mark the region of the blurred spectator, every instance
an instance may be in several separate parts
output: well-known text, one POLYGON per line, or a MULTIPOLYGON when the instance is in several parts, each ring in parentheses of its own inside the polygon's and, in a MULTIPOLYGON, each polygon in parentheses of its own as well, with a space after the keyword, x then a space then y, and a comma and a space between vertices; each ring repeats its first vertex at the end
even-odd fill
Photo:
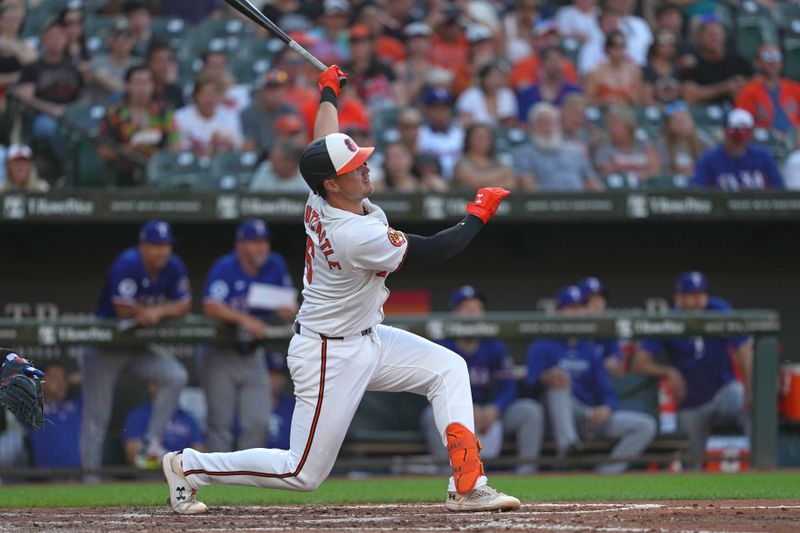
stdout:
MULTIPOLYGON (((391 1, 384 6, 372 1, 362 3, 358 9, 356 24, 366 25, 375 40, 375 53, 378 58, 393 67, 406 60, 406 50, 401 32, 399 40, 396 36, 386 34, 386 24, 392 22, 385 10, 396 3, 391 1)), ((396 2, 407 5, 411 2, 396 2)))
MULTIPOLYGON (((544 416, 542 406, 530 398, 518 398, 513 371, 514 366, 505 343, 497 339, 456 338, 451 340, 443 340, 440 344, 462 357, 467 363, 472 393, 476 435, 482 442, 482 457, 487 460, 500 456, 504 435, 515 435, 517 444, 518 473, 531 473, 536 471, 536 465, 524 463, 538 461, 544 434, 544 416)), ((484 315, 486 302, 484 295, 471 286, 467 285, 459 288, 450 296, 450 309, 455 318, 479 318, 484 315)), ((421 427, 431 455, 442 463, 446 463, 448 455, 435 424, 432 407, 427 406, 421 414, 421 427)))
POLYGON ((151 27, 152 16, 150 11, 146 2, 142 0, 124 0, 122 9, 132 33, 133 46, 132 51, 133 55, 144 60, 151 45, 152 36, 151 27))
POLYGON ((601 175, 620 174, 626 177, 630 182, 637 183, 659 174, 661 170, 659 157, 655 149, 650 143, 637 139, 634 134, 636 125, 636 118, 630 107, 615 104, 608 107, 605 116, 607 139, 597 148, 594 158, 595 167, 601 175))
POLYGON ((599 65, 587 75, 585 83, 587 99, 591 105, 602 106, 612 103, 619 103, 637 105, 641 102, 643 94, 641 69, 631 61, 625 51, 625 35, 619 31, 614 31, 607 34, 605 48, 607 60, 599 65))
POLYGON ((24 66, 36 60, 37 51, 22 40, 19 35, 23 20, 23 10, 16 5, 0 5, 0 113, 5 109, 5 98, 7 89, 17 82, 24 66))
POLYGON ((423 103, 425 107, 426 123, 420 127, 418 138, 418 147, 421 152, 429 153, 438 157, 441 166, 442 174, 448 180, 452 179, 454 168, 463 148, 464 142, 464 130, 453 118, 453 101, 452 94, 444 88, 430 88, 423 94, 423 103))
POLYGON ((755 126, 775 130, 785 135, 793 135, 800 124, 800 82, 781 77, 783 62, 782 54, 779 48, 773 44, 766 43, 759 48, 755 63, 757 75, 745 85, 736 97, 736 107, 749 111, 755 117, 755 126))
POLYGON ((478 122, 500 126, 511 126, 516 122, 517 112, 517 103, 514 93, 506 86, 507 73, 499 62, 485 64, 478 72, 477 84, 463 92, 459 97, 456 104, 460 119, 463 124, 478 122))
POLYGON ((295 405, 294 395, 287 391, 287 381, 286 370, 287 364, 285 355, 278 353, 269 353, 266 358, 270 387, 272 411, 269 421, 268 440, 265 448, 276 449, 290 449, 290 434, 291 422, 295 405))
POLYGON ((406 99, 406 104, 411 104, 417 102, 425 85, 432 65, 429 58, 431 46, 431 38, 432 31, 429 26, 421 22, 413 22, 406 27, 404 31, 407 50, 407 56, 405 61, 396 66, 397 75, 403 86, 403 93, 406 99))
POLYGON ((469 190, 485 187, 502 187, 508 189, 517 189, 517 181, 512 168, 498 160, 495 153, 492 127, 488 124, 477 122, 467 127, 464 140, 463 154, 455 166, 452 185, 469 190))
POLYGON ((185 105, 182 88, 175 82, 177 68, 171 48, 165 42, 153 41, 147 52, 147 65, 153 76, 153 98, 162 105, 174 109, 179 109, 185 105))
MULTIPOLYGON (((560 47, 560 38, 555 24, 552 20, 546 19, 537 23, 534 30, 533 50, 531 54, 513 65, 509 78, 510 85, 518 93, 527 87, 536 83, 540 72, 540 53, 546 48, 560 47)), ((578 84, 578 77, 574 66, 570 60, 564 58, 562 62, 563 78, 570 83, 578 84)))
POLYGON ((115 172, 117 185, 141 185, 144 181, 143 164, 158 151, 167 149, 177 151, 180 145, 172 110, 153 98, 153 76, 147 66, 132 66, 125 74, 125 95, 122 101, 109 109, 98 127, 99 139, 97 153, 115 172))
MULTIPOLYGON (((603 346, 590 339, 543 339, 535 341, 528 347, 527 356, 528 371, 527 384, 539 391, 544 400, 557 449, 557 454, 562 459, 583 449, 582 441, 604 438, 618 440, 610 454, 610 459, 634 458, 639 456, 647 447, 656 435, 657 427, 655 420, 645 413, 617 409, 617 398, 601 358, 603 346)), ((579 316, 585 313, 582 291, 575 285, 561 288, 556 295, 557 314, 567 316, 579 316)), ((598 465, 595 470, 602 473, 618 473, 628 469, 629 463, 620 461, 598 465)))
POLYGON ((585 95, 574 92, 565 96, 561 108, 561 125, 564 142, 574 144, 580 148, 585 157, 590 157, 600 140, 600 131, 596 126, 589 124, 586 115, 586 111, 587 105, 585 95))
MULTIPOLYGON (((678 409, 677 413, 679 425, 688 435, 690 463, 694 468, 701 468, 707 439, 714 424, 722 422, 736 422, 744 432, 750 433, 748 414, 750 408, 753 349, 752 339, 748 337, 725 338, 705 336, 701 337, 666 339, 650 339, 642 341, 632 362, 631 370, 656 378, 665 379, 670 386, 678 409), (731 351, 735 355, 744 383, 738 381, 732 364, 731 351), (659 363, 655 360, 662 352, 666 355, 668 364, 659 363)), ((706 277, 700 272, 683 272, 677 280, 675 292, 675 312, 693 312, 704 311, 729 312, 733 309, 726 301, 709 295, 706 277)))
POLYGON ((310 51, 317 57, 325 58, 326 62, 342 65, 350 59, 350 47, 348 41, 348 26, 350 15, 350 3, 346 0, 323 0, 323 11, 317 22, 317 27, 308 33, 314 40, 314 44, 310 51))
POLYGON ((433 64, 453 72, 457 71, 467 60, 468 54, 468 43, 459 19, 462 15, 461 10, 454 4, 448 2, 443 4, 441 8, 434 11, 430 19, 434 31, 431 42, 430 60, 433 64))
POLYGON ((25 430, 10 411, 3 409, 0 413, 0 467, 4 467, 11 468, 16 467, 25 462, 25 430))
POLYGON ((308 135, 305 130, 303 120, 299 115, 288 113, 279 116, 275 122, 274 131, 274 142, 282 140, 289 140, 303 144, 308 141, 308 135))
POLYGON ((667 31, 679 36, 683 34, 684 19, 684 15, 680 6, 667 0, 666 2, 660 2, 655 9, 653 27, 656 32, 667 31))
MULTIPOLYGON (((136 464, 136 459, 140 454, 153 412, 153 399, 157 397, 158 391, 158 386, 151 382, 146 386, 151 400, 135 408, 128 413, 124 422, 122 438, 127 464, 136 464)), ((201 451, 205 450, 202 433, 197 423, 190 414, 180 408, 176 408, 166 425, 162 437, 165 450, 180 450, 190 447, 201 451)))
POLYGON ((90 79, 91 75, 91 55, 87 47, 86 40, 85 30, 83 22, 83 13, 81 9, 76 7, 67 7, 59 12, 57 21, 64 27, 67 38, 67 43, 66 54, 71 60, 74 65, 78 66, 84 76, 84 80, 90 79))
POLYGON ((581 47, 578 56, 578 70, 582 76, 584 76, 596 69, 599 65, 608 60, 606 52, 606 40, 608 34, 619 31, 621 23, 620 18, 617 12, 606 9, 599 15, 598 22, 600 29, 600 33, 596 34, 587 42, 581 47))
POLYGON ((64 27, 56 22, 52 22, 44 28, 41 35, 42 53, 38 60, 23 67, 16 93, 21 101, 38 112, 33 121, 31 134, 34 140, 47 143, 53 157, 62 162, 64 158, 63 148, 58 135, 58 118, 64 114, 68 105, 77 101, 81 96, 83 81, 79 71, 66 55, 66 36, 64 27))
POLYGON ((222 8, 223 4, 222 0, 161 0, 160 5, 161 7, 160 14, 164 16, 177 17, 182 19, 192 25, 198 24, 207 18, 217 18, 222 15, 222 8))
POLYGON ((565 58, 563 52, 558 47, 549 47, 540 51, 540 63, 538 81, 534 84, 524 89, 518 93, 518 118, 520 122, 526 123, 530 109, 541 100, 557 106, 561 106, 564 97, 571 93, 582 92, 582 88, 578 85, 568 82, 565 78, 562 66, 565 58))
POLYGON ((375 40, 366 25, 357 24, 350 30, 350 51, 352 56, 351 63, 343 68, 349 75, 349 80, 354 88, 358 97, 369 108, 378 109, 384 107, 391 107, 404 98, 399 93, 402 89, 391 66, 380 59, 375 54, 375 40))
MULTIPOLYGON (((481 24, 474 24, 467 27, 466 36, 469 45, 468 60, 460 66, 454 74, 452 89, 455 95, 460 96, 478 80, 480 71, 489 64, 499 64, 505 69, 505 61, 499 62, 498 57, 498 48, 496 40, 490 29, 481 24)), ((504 77, 509 73, 505 72, 504 77)))
POLYGON ((644 96, 641 101, 649 105, 655 105, 668 104, 681 98, 681 83, 679 77, 677 35, 668 30, 661 30, 656 35, 655 41, 651 46, 648 52, 648 61, 643 70, 644 86, 644 96))
POLYGON ((726 51, 726 32, 724 27, 714 15, 704 17, 696 35, 698 57, 696 66, 683 72, 683 95, 688 104, 720 104, 733 99, 754 72, 748 61, 735 52, 726 51))
POLYGON ((133 35, 129 25, 123 20, 119 20, 112 30, 108 39, 109 53, 95 56, 91 59, 92 80, 89 97, 92 102, 103 103, 121 94, 125 87, 125 74, 130 67, 140 64, 141 60, 132 55, 133 41, 133 35))
MULTIPOLYGON (((357 94, 357 88, 355 83, 347 83, 342 89, 341 93, 338 100, 338 117, 341 131, 344 132, 346 128, 357 128, 365 131, 369 131, 371 126, 370 121, 370 116, 364 104, 357 94)), ((313 132, 318 106, 318 96, 304 101, 299 109, 301 114, 304 119, 306 131, 313 132)), ((375 177, 374 171, 371 176, 371 179, 375 177)), ((378 162, 371 160, 376 166, 378 162)), ((369 144, 368 146, 374 146, 374 144, 369 144)), ((376 154, 372 154, 374 159, 376 154)))
MULTIPOLYGON (((248 106, 250 102, 250 98, 251 88, 245 84, 238 84, 228 69, 229 61, 227 54, 224 50, 210 49, 203 53, 203 63, 197 77, 206 76, 216 81, 219 85, 222 91, 222 96, 221 105, 238 113, 248 106)), ((189 85, 185 89, 184 97, 193 93, 193 86, 189 85)))
POLYGON ((305 145, 295 142, 287 140, 283 141, 276 141, 272 146, 269 152, 269 159, 263 162, 256 168, 249 187, 251 191, 258 192, 283 193, 308 193, 309 189, 305 181, 300 174, 298 163, 305 145))
MULTIPOLYGON (((136 464, 141 467, 158 467, 161 458, 166 451, 162 442, 162 435, 177 406, 180 392, 187 382, 188 374, 183 365, 164 349, 155 352, 148 347, 99 346, 85 347, 81 362, 83 401, 81 440, 81 464, 88 476, 94 476, 102 464, 105 436, 112 411, 115 383, 119 376, 132 374, 158 384, 159 390, 153 402, 154 408, 136 464)), ((164 319, 185 317, 191 307, 191 288, 183 261, 172 251, 172 229, 166 221, 152 220, 144 223, 139 233, 139 244, 124 251, 115 259, 107 274, 95 312, 97 319, 119 319, 119 330, 155 326, 164 319)))
POLYGON ((639 66, 645 65, 647 61, 647 53, 653 41, 653 35, 650 27, 646 21, 642 18, 633 14, 636 8, 637 0, 606 0, 606 7, 618 13, 620 17, 619 29, 623 34, 625 38, 626 48, 627 55, 639 66))
POLYGON ((661 165, 661 171, 666 174, 689 176, 693 176, 695 171, 695 165, 704 152, 712 146, 712 141, 704 131, 697 128, 689 109, 683 101, 677 101, 665 107, 664 112, 666 118, 663 123, 662 134, 656 141, 656 147, 661 165))
POLYGON ((532 54, 533 50, 531 44, 534 38, 533 32, 536 23, 540 18, 540 11, 539 0, 514 0, 514 9, 505 15, 502 22, 505 45, 505 59, 514 64, 532 54))
MULTIPOLYGON (((605 286, 599 278, 595 277, 589 277, 581 280, 577 283, 582 295, 585 307, 585 312, 590 315, 603 315, 607 310, 607 291, 605 286)), ((594 341, 600 346, 598 352, 601 356, 604 367, 609 375, 620 375, 624 373, 623 362, 623 356, 619 341, 613 338, 594 341)))
POLYGON ((81 466, 80 446, 80 436, 82 420, 82 400, 80 396, 68 399, 68 383, 64 367, 55 360, 45 364, 41 369, 46 374, 46 379, 42 380, 42 390, 44 398, 44 417, 47 422, 38 430, 28 430, 33 458, 33 463, 36 468, 76 468, 81 466))
POLYGON ((246 108, 240 114, 245 140, 245 150, 258 152, 264 154, 269 153, 275 138, 275 125, 278 118, 285 114, 296 114, 297 110, 285 101, 285 86, 288 81, 288 75, 285 71, 271 70, 264 75, 259 82, 254 101, 246 108))
POLYGON ((599 181, 583 149, 576 144, 564 142, 561 130, 559 110, 554 106, 546 102, 540 102, 531 109, 529 123, 529 139, 526 143, 516 147, 512 153, 514 170, 525 189, 546 192, 575 191, 600 191, 604 188, 599 181))
POLYGON ((800 149, 796 149, 787 156, 785 163, 785 184, 787 189, 794 190, 800 190, 800 149))
POLYGON ((405 29, 417 19, 419 9, 415 0, 396 0, 385 4, 379 4, 381 11, 380 17, 384 27, 384 34, 404 43, 407 36, 405 29))
MULTIPOLYGON (((275 69, 286 72, 288 76, 288 81, 285 87, 285 96, 286 102, 301 110, 310 105, 316 109, 319 97, 316 87, 317 74, 312 73, 310 63, 288 46, 282 48, 277 55, 275 63, 275 69)), ((294 36, 303 47, 308 44, 302 36, 295 34, 294 36)), ((307 131, 313 131, 313 119, 311 120, 311 128, 307 131)))
POLYGON ((400 142, 392 142, 383 147, 384 163, 384 177, 381 188, 400 193, 425 192, 446 192, 448 188, 447 182, 437 175, 429 175, 424 179, 414 171, 414 156, 407 146, 400 142))
POLYGON ((33 152, 29 146, 21 144, 14 144, 9 147, 6 153, 5 164, 5 181, 0 188, 0 192, 22 191, 29 192, 47 192, 50 188, 49 184, 45 181, 38 177, 36 170, 33 163, 33 152))
POLYGON ((244 141, 239 114, 232 109, 224 107, 221 103, 222 97, 222 89, 216 79, 206 76, 200 76, 194 82, 193 103, 178 110, 175 114, 175 121, 180 137, 180 150, 191 151, 197 155, 212 155, 222 152, 241 150, 244 141))
POLYGON ((581 45, 589 41, 600 33, 600 29, 598 21, 599 11, 594 0, 574 0, 571 4, 560 7, 556 13, 555 18, 559 33, 564 38, 572 38, 577 40, 581 45))
POLYGON ((783 179, 778 170, 773 156, 768 150, 752 143, 754 119, 748 111, 736 108, 730 111, 725 118, 725 138, 722 143, 703 154, 697 163, 695 172, 691 185, 697 187, 722 189, 729 191, 752 190, 771 188, 784 189, 783 179))
POLYGON ((267 402, 270 396, 269 385, 266 375, 265 351, 259 341, 266 337, 268 329, 265 320, 275 317, 286 323, 294 319, 298 305, 283 303, 275 307, 274 295, 271 302, 265 297, 258 298, 249 293, 256 287, 282 292, 294 289, 284 258, 271 249, 269 226, 260 219, 246 219, 237 226, 235 250, 217 259, 209 270, 204 291, 204 313, 210 318, 228 323, 238 328, 240 341, 232 346, 202 346, 199 358, 200 375, 208 406, 208 429, 207 444, 210 451, 226 452, 263 446, 267 439, 269 419, 272 408, 267 402), (239 441, 234 443, 233 427, 238 412, 241 431, 239 441))
POLYGON ((420 151, 420 145, 418 141, 420 129, 423 123, 423 118, 420 110, 416 107, 405 107, 399 111, 397 116, 396 125, 400 142, 408 148, 414 156, 415 160, 420 151))

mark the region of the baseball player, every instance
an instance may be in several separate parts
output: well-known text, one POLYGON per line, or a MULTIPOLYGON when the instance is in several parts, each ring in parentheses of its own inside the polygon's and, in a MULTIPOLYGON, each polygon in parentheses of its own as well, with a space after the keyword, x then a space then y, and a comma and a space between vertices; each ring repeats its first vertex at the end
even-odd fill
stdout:
MULTIPOLYGON (((598 344, 590 339, 542 339, 532 343, 528 349, 528 385, 542 390, 559 456, 563 457, 582 448, 581 441, 596 438, 607 438, 618 439, 610 455, 612 459, 635 457, 645 450, 656 434, 656 424, 652 417, 643 413, 617 409, 617 400, 609 377, 602 362, 603 354, 598 352, 598 344)), ((556 303, 560 314, 567 315, 585 314, 584 296, 578 286, 573 285, 560 289, 557 294, 556 303)), ((602 473, 617 473, 626 470, 629 463, 618 461, 600 465, 595 469, 602 473)))
MULTIPOLYGON (((607 291, 605 286, 599 278, 595 277, 588 277, 579 281, 577 284, 584 298, 585 307, 585 311, 590 314, 602 315, 607 309, 607 291)), ((609 374, 616 375, 624 374, 623 355, 619 340, 612 338, 596 339, 597 349, 602 356, 604 365, 609 374)))
MULTIPOLYGON (((532 463, 538 459, 544 434, 544 413, 541 405, 532 399, 517 397, 517 385, 513 375, 513 361, 504 342, 494 339, 463 339, 444 340, 440 344, 464 358, 468 367, 473 398, 476 430, 483 446, 482 454, 483 458, 495 458, 500 456, 504 435, 516 435, 518 457, 520 462, 516 473, 534 473, 537 467, 532 463)), ((464 317, 482 317, 485 311, 485 296, 470 285, 459 287, 450 297, 450 307, 454 315, 464 317)), ((423 432, 431 454, 439 461, 447 460, 447 451, 442 445, 440 435, 435 423, 433 409, 429 406, 423 411, 421 419, 423 432)))
MULTIPOLYGON (((163 454, 162 433, 177 407, 180 392, 188 380, 187 370, 173 357, 142 348, 97 346, 86 349, 81 360, 81 370, 83 381, 83 417, 81 433, 81 462, 88 481, 97 481, 95 473, 102 465, 103 447, 112 408, 116 380, 120 374, 130 372, 147 381, 153 382, 160 388, 153 402, 153 412, 140 451, 135 460, 136 466, 148 468, 157 467, 163 454)), ((121 325, 140 326, 154 326, 165 318, 181 318, 189 312, 191 304, 191 289, 184 264, 180 258, 172 252, 172 231, 169 223, 153 219, 143 225, 139 234, 139 244, 124 251, 115 259, 108 272, 95 313, 99 319, 122 319, 121 325)))
POLYGON ((302 153, 299 169, 312 191, 305 206, 306 245, 303 299, 289 346, 287 362, 295 389, 296 405, 291 424, 290 450, 256 449, 227 453, 199 453, 191 449, 168 453, 162 461, 173 510, 182 514, 203 513, 207 507, 196 499, 195 491, 214 482, 302 491, 313 491, 328 476, 358 404, 366 390, 408 392, 424 395, 431 401, 442 442, 447 445, 453 470, 445 506, 452 511, 503 510, 519 508, 520 502, 487 486, 476 440, 468 370, 463 359, 449 350, 406 331, 382 325, 384 303, 388 295, 385 279, 404 265, 408 267, 440 262, 462 251, 493 216, 508 191, 495 188, 479 189, 475 201, 467 205, 467 216, 456 225, 429 237, 406 234, 390 227, 383 211, 367 199, 374 189, 366 162, 374 148, 357 146, 350 137, 338 132, 337 101, 344 73, 334 65, 319 76, 320 102, 314 128, 314 140, 302 153))
MULTIPOLYGON (((659 339, 649 339, 641 342, 631 366, 632 371, 659 378, 666 378, 671 386, 678 408, 678 423, 689 436, 689 467, 701 468, 707 439, 714 423, 730 421, 737 423, 748 435, 750 430, 748 415, 753 354, 753 343, 750 337, 723 338, 698 336, 693 338, 659 339), (743 383, 737 380, 732 363, 730 352, 734 354, 739 364, 743 383), (660 364, 655 359, 663 351, 667 356, 670 364, 660 364)), ((703 272, 682 272, 677 281, 674 299, 676 311, 707 311, 728 312, 733 308, 721 298, 709 296, 707 280, 703 272)))
POLYGON ((248 219, 240 223, 236 231, 236 243, 234 251, 219 258, 210 269, 204 291, 204 311, 207 316, 241 327, 247 339, 234 346, 204 346, 199 350, 200 374, 208 405, 208 450, 223 452, 263 446, 267 439, 271 409, 268 403, 270 396, 264 348, 251 341, 265 338, 266 332, 265 320, 274 315, 287 322, 293 319, 298 308, 295 303, 282 303, 274 312, 257 308, 248 299, 252 288, 257 284, 294 288, 283 256, 271 250, 269 226, 262 220, 248 219), (233 431, 237 408, 241 432, 235 448, 233 431))

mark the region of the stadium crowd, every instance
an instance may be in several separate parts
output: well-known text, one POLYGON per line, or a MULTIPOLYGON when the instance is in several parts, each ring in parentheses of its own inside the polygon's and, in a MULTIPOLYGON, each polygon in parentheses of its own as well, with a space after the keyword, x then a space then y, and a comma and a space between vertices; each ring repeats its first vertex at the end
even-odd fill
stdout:
MULTIPOLYGON (((340 100, 340 125, 360 144, 378 146, 370 174, 378 190, 439 192, 492 185, 527 191, 601 191, 609 188, 694 187, 728 189, 800 188, 800 157, 795 132, 800 120, 800 36, 798 3, 769 0, 727 2, 642 0, 454 0, 324 0, 256 1, 268 16, 326 64, 338 63, 351 76, 340 100)), ((183 187, 196 190, 245 189, 263 192, 301 192, 306 190, 297 170, 297 154, 309 140, 317 104, 316 73, 302 57, 216 0, 1 0, 0 5, 0 190, 42 191, 80 186, 117 187, 183 187)))

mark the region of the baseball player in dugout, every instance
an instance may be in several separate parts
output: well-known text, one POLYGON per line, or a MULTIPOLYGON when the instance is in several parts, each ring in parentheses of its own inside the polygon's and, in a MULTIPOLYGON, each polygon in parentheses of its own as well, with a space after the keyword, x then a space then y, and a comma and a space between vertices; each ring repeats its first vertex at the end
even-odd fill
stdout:
POLYGON ((263 446, 267 439, 271 407, 264 348, 257 342, 265 337, 267 330, 266 320, 274 316, 285 322, 293 320, 297 311, 295 292, 284 258, 276 252, 271 251, 269 226, 262 220, 248 219, 240 223, 236 231, 235 251, 218 258, 209 271, 204 292, 204 313, 211 318, 230 323, 240 328, 240 339, 235 346, 203 346, 198 349, 201 381, 206 395, 208 410, 208 428, 207 443, 210 451, 226 452, 263 446), (241 432, 235 447, 233 431, 237 407, 241 432), (265 298, 258 298, 259 289, 268 291, 265 298), (277 288, 288 289, 288 296, 277 288))
MULTIPOLYGON (((83 419, 81 433, 81 460, 87 481, 97 481, 96 472, 102 465, 104 442, 113 404, 115 384, 118 377, 129 372, 158 386, 158 392, 153 400, 153 412, 140 451, 135 460, 137 467, 158 468, 161 458, 166 451, 162 443, 163 432, 178 405, 180 391, 188 381, 187 370, 171 355, 140 348, 94 346, 86 348, 81 360, 81 370, 83 386, 83 419)), ((166 318, 181 318, 189 312, 191 304, 191 290, 184 263, 172 250, 173 235, 170 225, 165 221, 154 220, 144 223, 139 234, 139 244, 122 252, 109 269, 95 313, 99 319, 121 319, 120 327, 154 326, 166 318)))
MULTIPOLYGON (((750 427, 748 414, 749 410, 753 356, 753 342, 751 337, 718 338, 697 336, 693 338, 648 339, 641 342, 631 365, 632 371, 667 380, 672 390, 678 409, 677 413, 679 425, 689 436, 689 468, 701 468, 708 438, 714 423, 735 423, 749 436, 750 427), (741 380, 737 379, 737 372, 732 361, 732 353, 736 360, 741 380), (663 362, 657 358, 663 352, 668 360, 663 362)), ((677 280, 674 301, 676 310, 680 312, 714 311, 729 312, 733 309, 724 299, 708 295, 708 283, 704 274, 696 271, 682 273, 677 280)))
MULTIPOLYGON (((519 463, 515 470, 519 474, 530 474, 536 471, 544 433, 544 413, 541 405, 530 398, 517 398, 517 386, 513 373, 513 363, 505 343, 497 339, 459 338, 442 341, 441 345, 463 357, 467 364, 472 390, 475 429, 483 446, 482 455, 486 460, 500 457, 504 436, 515 434, 519 463)), ((450 297, 450 308, 453 314, 460 317, 480 318, 485 313, 486 297, 472 286, 466 285, 457 289, 450 297)), ((432 407, 428 406, 422 413, 421 424, 430 453, 441 462, 447 461, 447 449, 442 445, 440 433, 436 425, 432 407)))
POLYGON ((453 472, 444 505, 452 512, 519 509, 520 501, 489 488, 479 455, 479 444, 474 432, 474 415, 467 364, 461 357, 443 347, 408 332, 383 325, 383 305, 389 292, 385 285, 386 278, 402 269, 441 262, 461 252, 495 213, 508 191, 498 188, 479 189, 474 202, 468 204, 463 221, 430 237, 407 234, 389 227, 385 213, 368 199, 373 190, 367 159, 375 148, 359 146, 348 136, 338 132, 337 100, 347 75, 334 65, 319 75, 320 102, 314 126, 314 139, 302 153, 299 168, 311 191, 305 209, 306 246, 303 297, 288 350, 287 362, 295 389, 296 405, 291 424, 290 449, 255 449, 226 453, 200 453, 190 448, 166 454, 162 463, 169 490, 171 508, 179 514, 205 513, 207 506, 196 499, 196 491, 213 482, 311 492, 329 475, 349 425, 365 391, 410 392, 426 396, 431 403, 440 437, 448 449, 453 472))

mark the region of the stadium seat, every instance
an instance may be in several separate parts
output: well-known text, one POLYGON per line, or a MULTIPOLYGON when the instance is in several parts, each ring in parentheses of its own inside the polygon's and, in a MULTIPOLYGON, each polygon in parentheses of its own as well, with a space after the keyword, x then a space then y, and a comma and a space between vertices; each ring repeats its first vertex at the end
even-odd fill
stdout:
POLYGON ((777 43, 777 29, 771 19, 767 16, 745 15, 740 15, 736 20, 737 26, 735 36, 737 48, 740 54, 749 60, 753 60, 757 53, 758 48, 765 42, 777 43))
POLYGON ((598 177, 608 191, 613 191, 630 190, 638 187, 638 183, 628 177, 617 173, 607 175, 598 177))
MULTIPOLYGON (((794 37, 788 37, 783 40, 784 64, 784 76, 785 76, 796 81, 800 81, 800 33, 794 37)), ((796 22, 800 23, 800 19, 796 22)))
POLYGON ((257 154, 253 152, 245 152, 243 153, 226 153, 213 156, 210 163, 209 172, 217 181, 220 190, 246 189, 250 182, 258 160, 257 154))
POLYGON ((423 396, 405 393, 367 392, 364 396, 347 433, 346 441, 359 441, 386 442, 396 444, 407 442, 421 443, 423 439, 421 434, 419 417, 427 402, 423 396))
POLYGON ((793 138, 790 136, 777 135, 774 131, 764 128, 755 128, 753 137, 755 141, 768 148, 775 158, 780 161, 786 158, 793 148, 793 138))
POLYGON ((62 122, 68 126, 79 130, 86 136, 92 137, 97 135, 100 121, 105 117, 106 111, 106 107, 102 105, 85 105, 80 104, 70 106, 62 117, 62 122))
POLYGON ((495 150, 499 153, 509 153, 517 146, 524 143, 527 139, 527 133, 521 128, 504 128, 498 127, 494 129, 495 150))
POLYGON ((255 33, 255 25, 234 18, 216 19, 207 18, 192 30, 204 34, 209 38, 219 37, 238 36, 255 33))
POLYGON ((66 178, 69 187, 82 188, 102 188, 113 186, 116 180, 114 172, 109 169, 97 153, 97 144, 95 140, 85 137, 75 138, 68 149, 70 154, 67 160, 66 178))
POLYGON ((160 151, 149 160, 147 167, 147 177, 149 185, 156 189, 189 190, 218 190, 217 183, 213 178, 209 170, 210 158, 197 158, 191 152, 174 153, 166 151, 160 151))
POLYGON ((684 189, 688 187, 691 177, 682 175, 664 175, 660 176, 654 176, 642 182, 642 188, 646 190, 658 191, 662 191, 680 189, 684 189))
POLYGON ((184 41, 187 36, 185 32, 186 28, 186 23, 182 19, 175 17, 153 17, 151 21, 151 31, 155 39, 166 42, 169 46, 176 50, 184 41))

